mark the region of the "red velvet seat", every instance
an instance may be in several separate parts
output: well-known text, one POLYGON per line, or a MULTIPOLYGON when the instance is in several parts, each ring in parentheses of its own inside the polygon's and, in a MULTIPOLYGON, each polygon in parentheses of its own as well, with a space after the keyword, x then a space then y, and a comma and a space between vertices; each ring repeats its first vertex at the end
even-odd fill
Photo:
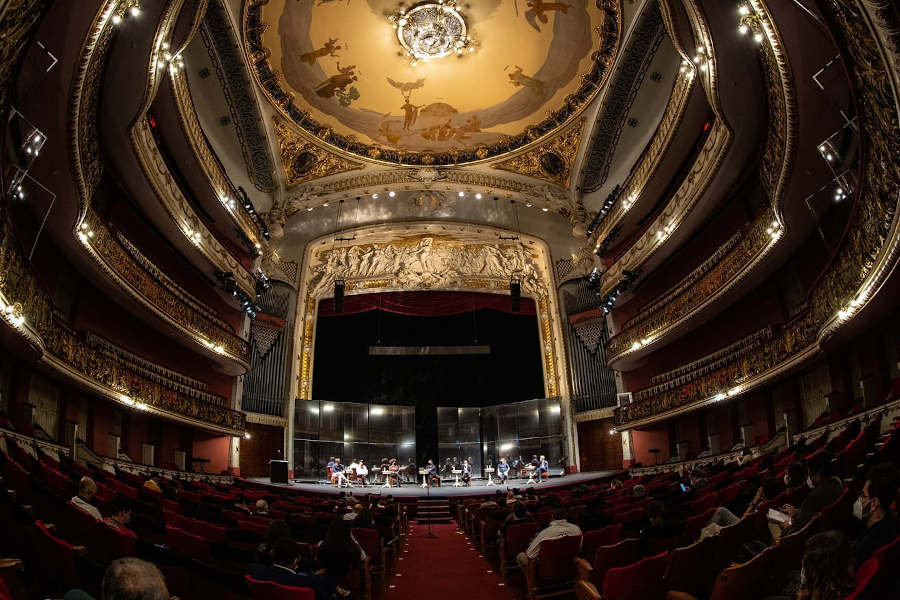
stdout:
POLYGON ((771 548, 767 548, 748 562, 731 566, 723 570, 717 577, 710 596, 710 600, 757 600, 763 595, 763 590, 769 579, 768 573, 772 563, 773 552, 771 548))
POLYGON ((640 557, 640 542, 636 539, 627 539, 610 546, 601 546, 596 549, 592 564, 583 560, 575 561, 578 569, 578 579, 591 583, 598 590, 602 589, 604 579, 607 571, 612 568, 622 567, 637 562, 640 557))
POLYGON ((225 528, 204 521, 192 519, 190 533, 203 538, 212 543, 225 542, 227 532, 225 528))
POLYGON ((596 530, 584 532, 583 537, 583 543, 581 552, 581 556, 587 560, 592 562, 597 548, 601 546, 610 546, 618 543, 621 539, 621 534, 622 524, 619 523, 596 530))
POLYGON ((38 562, 43 566, 39 586, 42 591, 57 597, 54 593, 62 594, 65 590, 75 587, 78 583, 75 562, 75 548, 66 541, 58 538, 38 519, 30 530, 32 547, 36 555, 32 557, 33 561, 38 562))
POLYGON ((385 549, 381 541, 377 530, 365 528, 352 528, 351 533, 369 558, 371 567, 376 570, 383 579, 386 574, 386 562, 385 549))
POLYGON ((284 586, 276 583, 256 580, 247 575, 245 578, 251 600, 315 600, 315 594, 313 588, 284 586))
POLYGON ((821 526, 824 531, 836 529, 844 531, 850 530, 853 520, 852 507, 857 497, 845 488, 840 497, 831 504, 822 509, 821 514, 821 526))
POLYGON ((107 564, 119 558, 137 556, 136 541, 136 535, 128 529, 117 529, 106 524, 98 523, 95 532, 95 538, 89 542, 88 547, 91 558, 107 564))
POLYGON ((688 513, 692 515, 700 514, 712 508, 721 505, 716 503, 716 498, 717 494, 711 493, 688 503, 688 513))
POLYGON ((257 523, 250 521, 243 520, 239 520, 237 523, 239 530, 252 532, 264 536, 266 533, 268 526, 257 523))
POLYGON ((709 594, 716 576, 722 568, 720 545, 721 540, 715 536, 705 538, 690 545, 674 549, 670 552, 665 577, 666 586, 670 590, 687 593, 696 598, 706 598, 709 594))
POLYGON ((203 561, 208 561, 212 558, 208 542, 202 538, 191 534, 178 528, 167 525, 166 528, 168 544, 171 548, 190 558, 203 561))
POLYGON ((664 577, 668 555, 668 551, 654 556, 644 558, 629 566, 612 568, 608 570, 605 576, 602 589, 604 600, 665 600, 666 594, 666 585, 664 577))
POLYGON ((691 544, 699 538, 701 530, 705 527, 716 510, 714 506, 702 512, 689 517, 685 522, 682 538, 686 544, 691 544))
POLYGON ((505 536, 500 539, 499 556, 501 570, 501 574, 504 578, 510 566, 515 566, 516 557, 520 552, 524 552, 527 548, 531 540, 537 533, 539 526, 535 520, 516 524, 512 524, 507 527, 505 536))
POLYGON ((858 569, 856 573, 856 585, 854 591, 843 599, 845 600, 858 600, 870 592, 869 588, 880 569, 878 559, 873 556, 864 562, 858 569))
POLYGON ((897 578, 898 568, 900 568, 900 535, 894 541, 880 548, 873 553, 873 557, 879 562, 879 570, 874 576, 870 586, 875 597, 882 598, 890 598, 892 594, 896 594, 898 585, 897 578))
POLYGON ((547 597, 571 594, 574 588, 576 573, 576 566, 575 562, 581 547, 582 535, 570 535, 544 541, 540 543, 537 560, 529 560, 526 572, 526 597, 530 600, 547 597))

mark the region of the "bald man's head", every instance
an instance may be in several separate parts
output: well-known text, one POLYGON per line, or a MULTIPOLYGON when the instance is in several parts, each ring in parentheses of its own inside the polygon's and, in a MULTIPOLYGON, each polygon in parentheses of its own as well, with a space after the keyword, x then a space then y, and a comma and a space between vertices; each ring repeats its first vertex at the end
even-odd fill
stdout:
POLYGON ((162 574, 155 565, 137 558, 122 558, 111 563, 104 575, 102 583, 102 600, 169 600, 169 594, 162 574))
POLYGON ((87 501, 92 500, 96 494, 97 490, 96 483, 89 477, 84 476, 79 482, 78 491, 78 496, 87 501))

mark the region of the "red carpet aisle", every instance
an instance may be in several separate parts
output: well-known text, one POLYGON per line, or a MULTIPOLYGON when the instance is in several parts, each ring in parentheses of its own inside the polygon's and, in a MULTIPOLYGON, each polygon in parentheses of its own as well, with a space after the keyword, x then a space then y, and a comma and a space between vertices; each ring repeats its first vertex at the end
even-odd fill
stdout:
POLYGON ((410 522, 407 544, 402 551, 395 575, 390 578, 384 600, 464 600, 469 598, 483 600, 514 600, 513 591, 504 584, 503 580, 486 558, 480 557, 478 549, 469 543, 468 538, 461 533, 457 533, 455 524, 437 524, 432 526, 436 539, 426 538, 427 526, 410 522))

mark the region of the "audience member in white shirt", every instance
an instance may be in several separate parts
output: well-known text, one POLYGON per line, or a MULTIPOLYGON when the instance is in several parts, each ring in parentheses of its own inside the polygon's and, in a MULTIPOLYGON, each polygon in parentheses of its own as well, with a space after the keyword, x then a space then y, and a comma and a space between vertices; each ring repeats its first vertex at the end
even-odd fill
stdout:
POLYGON ((567 508, 561 505, 553 506, 552 515, 553 519, 547 527, 537 533, 525 552, 521 552, 517 555, 516 559, 520 569, 525 573, 529 559, 539 560, 540 546, 543 541, 574 535, 581 536, 582 532, 578 526, 568 522, 566 519, 567 508))
POLYGON ((69 501, 79 509, 89 514, 99 521, 103 521, 103 517, 97 508, 91 504, 91 500, 96 496, 97 487, 94 481, 89 477, 85 476, 79 481, 78 494, 69 501))

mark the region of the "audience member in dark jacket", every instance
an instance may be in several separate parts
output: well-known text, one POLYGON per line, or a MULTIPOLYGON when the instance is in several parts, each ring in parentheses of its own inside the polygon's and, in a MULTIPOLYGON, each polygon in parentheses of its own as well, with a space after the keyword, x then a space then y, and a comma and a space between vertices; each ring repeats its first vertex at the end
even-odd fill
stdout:
POLYGON ((883 463, 870 468, 864 486, 853 508, 854 516, 863 522, 865 529, 854 545, 854 552, 857 566, 861 565, 879 548, 891 542, 900 535, 900 524, 895 513, 889 507, 897 496, 899 475, 897 467, 891 463, 883 463))
POLYGON ((818 513, 838 499, 843 491, 843 484, 838 477, 832 476, 830 467, 831 461, 831 456, 825 452, 820 452, 811 458, 806 465, 808 474, 807 483, 812 489, 807 495, 801 504, 800 508, 791 508, 784 511, 792 518, 790 522, 782 524, 783 534, 799 531, 818 513))
POLYGON ((295 571, 299 561, 299 551, 296 543, 289 539, 279 539, 271 550, 271 566, 257 563, 253 563, 249 566, 248 574, 251 578, 261 581, 270 581, 286 586, 311 588, 315 591, 317 600, 325 600, 331 598, 333 590, 327 579, 324 575, 311 575, 295 571))

